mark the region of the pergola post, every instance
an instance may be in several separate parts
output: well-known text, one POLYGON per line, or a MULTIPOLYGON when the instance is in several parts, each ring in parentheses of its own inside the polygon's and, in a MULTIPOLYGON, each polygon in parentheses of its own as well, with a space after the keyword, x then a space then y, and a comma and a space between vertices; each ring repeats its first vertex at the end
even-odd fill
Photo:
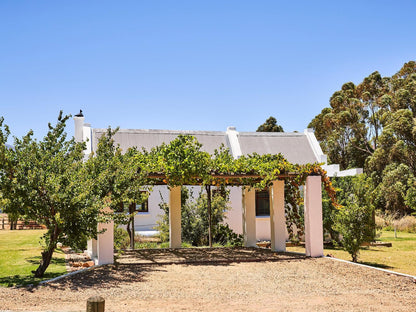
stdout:
MULTIPOLYGON (((110 264, 114 263, 114 221, 112 220, 107 223, 98 223, 98 231, 106 230, 97 236, 96 246, 97 260, 96 264, 101 265, 106 264, 110 264)), ((104 212, 111 212, 110 208, 106 208, 104 212)), ((92 241, 92 246, 94 246, 94 241, 92 241)))
POLYGON ((243 187, 242 196, 243 223, 243 227, 244 247, 256 247, 256 222, 255 199, 255 190, 247 188, 248 187, 243 187))
POLYGON ((321 176, 309 176, 306 180, 304 201, 305 203, 305 211, 304 215, 305 223, 305 235, 306 255, 312 257, 323 257, 323 232, 322 209, 322 199, 321 176))
POLYGON ((169 228, 170 248, 181 248, 181 186, 170 187, 170 194, 169 217, 169 228))
POLYGON ((271 247, 272 251, 285 252, 286 250, 286 225, 285 212, 284 189, 284 181, 280 180, 274 181, 271 187, 269 187, 270 213, 271 239, 271 247))

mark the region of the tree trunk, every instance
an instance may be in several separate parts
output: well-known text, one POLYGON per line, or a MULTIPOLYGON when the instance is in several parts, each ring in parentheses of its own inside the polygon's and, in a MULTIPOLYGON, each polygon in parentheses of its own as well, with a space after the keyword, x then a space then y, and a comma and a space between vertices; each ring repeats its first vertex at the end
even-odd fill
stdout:
POLYGON ((134 217, 131 217, 131 222, 130 220, 132 227, 131 226, 130 241, 130 246, 132 250, 134 250, 135 238, 134 220, 134 217))
POLYGON ((208 233, 209 247, 212 247, 212 225, 211 206, 211 187, 210 185, 206 185, 207 199, 208 220, 208 233))
POLYGON ((56 247, 58 236, 59 238, 60 231, 58 227, 56 223, 54 226, 53 232, 51 229, 49 233, 49 238, 48 242, 47 249, 42 252, 42 258, 40 262, 40 264, 36 271, 32 271, 33 274, 34 272, 35 277, 41 277, 45 274, 44 273, 48 267, 52 258, 53 253, 56 247))
POLYGON ((134 240, 135 236, 134 221, 134 215, 133 215, 135 207, 135 205, 134 203, 129 205, 129 211, 130 219, 127 228, 129 234, 130 240, 130 247, 133 251, 134 249, 134 240), (131 229, 130 227, 131 224, 131 229))
MULTIPOLYGON (((131 222, 129 218, 129 221, 128 221, 126 229, 128 233, 130 240, 131 240, 131 228, 130 230, 131 222)), ((131 246, 131 241, 130 243, 131 246)))
POLYGON ((55 249, 55 244, 51 245, 53 246, 49 246, 49 248, 45 251, 42 252, 42 259, 39 266, 36 271, 31 271, 33 272, 35 277, 43 277, 44 273, 49 265, 52 258, 53 253, 55 249))

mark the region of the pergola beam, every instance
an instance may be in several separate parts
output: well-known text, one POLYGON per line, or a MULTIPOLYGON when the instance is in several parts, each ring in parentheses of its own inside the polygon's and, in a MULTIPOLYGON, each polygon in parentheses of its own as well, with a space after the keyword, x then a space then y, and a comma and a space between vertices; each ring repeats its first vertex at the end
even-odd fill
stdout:
MULTIPOLYGON (((222 174, 212 173, 211 176, 214 179, 227 180, 225 184, 232 186, 239 186, 250 185, 240 180, 249 179, 253 179, 259 182, 265 178, 264 176, 257 174, 222 174)), ((155 185, 167 185, 169 184, 164 173, 152 173, 146 176, 148 179, 153 180, 150 184, 155 185)), ((275 175, 275 180, 281 180, 287 178, 293 178, 298 176, 298 173, 294 172, 279 174, 275 175)), ((193 181, 189 185, 203 185, 203 178, 196 176, 189 178, 193 181)))

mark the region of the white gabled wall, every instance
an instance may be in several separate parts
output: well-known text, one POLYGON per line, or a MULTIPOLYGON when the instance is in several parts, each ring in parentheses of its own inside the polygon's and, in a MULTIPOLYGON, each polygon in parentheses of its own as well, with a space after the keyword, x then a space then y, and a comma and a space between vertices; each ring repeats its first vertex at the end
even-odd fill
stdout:
POLYGON ((316 138, 312 129, 309 128, 304 130, 304 134, 305 134, 312 149, 317 160, 317 162, 327 164, 327 156, 324 154, 323 153, 319 143, 316 138))
POLYGON ((337 177, 354 176, 363 173, 363 168, 358 168, 350 169, 341 171, 339 164, 335 164, 327 165, 327 155, 323 154, 321 147, 314 134, 313 129, 305 129, 304 132, 313 151, 318 162, 323 163, 322 168, 326 171, 329 177, 337 177))
POLYGON ((228 224, 233 231, 238 234, 243 234, 242 219, 242 191, 241 187, 230 187, 230 204, 231 202, 229 209, 226 213, 226 217, 224 221, 228 224))
POLYGON ((234 159, 236 159, 242 156, 241 147, 238 138, 238 132, 236 131, 236 127, 228 127, 226 133, 227 139, 228 145, 229 143, 229 148, 234 159))
POLYGON ((91 125, 86 123, 84 123, 83 126, 83 135, 82 133, 83 140, 86 144, 86 150, 84 151, 85 155, 85 157, 87 157, 91 154, 92 150, 92 134, 91 125))

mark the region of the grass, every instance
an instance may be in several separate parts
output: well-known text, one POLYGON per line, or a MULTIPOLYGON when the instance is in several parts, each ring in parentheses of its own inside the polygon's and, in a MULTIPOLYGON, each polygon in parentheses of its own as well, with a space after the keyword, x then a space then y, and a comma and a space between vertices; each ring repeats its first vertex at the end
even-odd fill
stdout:
POLYGON ((0 230, 0 286, 10 286, 21 285, 36 284, 43 280, 52 278, 66 273, 65 260, 65 254, 59 249, 55 252, 51 262, 45 273, 43 278, 34 278, 31 272, 38 267, 41 257, 42 248, 40 244, 40 239, 46 230, 0 230))
MULTIPOLYGON (((396 239, 393 231, 382 231, 378 240, 384 242, 391 242, 393 247, 361 247, 357 262, 364 264, 369 265, 416 276, 416 233, 397 232, 397 237, 396 239)), ((351 261, 351 256, 345 251, 340 248, 324 248, 324 255, 330 254, 337 258, 345 260, 351 261)), ((303 247, 288 247, 287 251, 305 252, 303 247)))

